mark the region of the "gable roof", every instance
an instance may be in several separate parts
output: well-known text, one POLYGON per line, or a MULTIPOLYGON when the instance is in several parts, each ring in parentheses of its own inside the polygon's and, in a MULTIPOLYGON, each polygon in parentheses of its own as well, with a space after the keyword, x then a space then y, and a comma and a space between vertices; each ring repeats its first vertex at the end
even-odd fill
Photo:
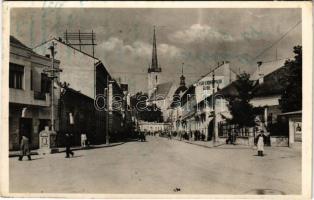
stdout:
POLYGON ((221 95, 225 97, 235 97, 239 95, 238 89, 237 89, 236 85, 236 81, 234 81, 228 85, 217 92, 217 94, 221 95))
MULTIPOLYGON (((285 67, 281 67, 276 70, 265 76, 262 84, 257 83, 253 89, 252 91, 253 97, 262 97, 266 96, 279 95, 281 94, 285 87, 280 81, 280 80, 285 74, 285 67)), ((236 81, 233 82, 227 86, 221 89, 218 93, 226 97, 235 97, 239 95, 239 93, 236 86, 236 81)))
MULTIPOLYGON (((15 37, 11 35, 10 36, 10 45, 12 45, 18 48, 23 49, 26 51, 32 56, 40 57, 41 59, 50 60, 52 59, 50 58, 45 56, 37 53, 37 52, 34 51, 29 47, 24 44, 15 37)), ((55 59, 55 63, 60 63, 60 60, 55 59)))
POLYGON ((267 75, 277 70, 283 66, 284 66, 286 59, 281 59, 277 60, 270 61, 264 62, 262 62, 259 68, 251 75, 250 79, 253 80, 258 80, 260 75, 260 74, 267 75))
POLYGON ((166 83, 162 83, 157 85, 155 90, 150 97, 148 101, 162 100, 165 99, 165 98, 168 94, 169 93, 172 86, 172 83, 170 82, 164 82, 166 83))
POLYGON ((67 43, 60 38, 58 39, 54 37, 50 39, 45 41, 42 43, 32 48, 35 49, 42 46, 43 45, 49 42, 54 41, 64 45, 71 48, 76 51, 81 53, 89 57, 93 58, 98 61, 101 59, 94 57, 88 53, 85 52, 75 47, 68 43, 67 43))
POLYGON ((31 48, 28 47, 21 42, 16 38, 14 36, 10 35, 10 44, 14 44, 20 47, 25 48, 31 51, 31 48))
POLYGON ((282 67, 276 70, 264 77, 264 80, 262 84, 257 84, 255 88, 254 88, 252 92, 254 97, 259 97, 276 95, 280 95, 283 91, 285 87, 285 86, 280 80, 285 74, 285 69, 286 68, 282 67))

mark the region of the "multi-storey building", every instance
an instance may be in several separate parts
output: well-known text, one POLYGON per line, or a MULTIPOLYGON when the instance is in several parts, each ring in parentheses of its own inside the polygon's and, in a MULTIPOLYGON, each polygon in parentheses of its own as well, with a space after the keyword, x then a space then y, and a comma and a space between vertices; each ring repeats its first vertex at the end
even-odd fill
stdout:
MULTIPOLYGON (((22 131, 30 137, 32 148, 38 148, 39 144, 39 132, 44 129, 45 126, 50 126, 51 109, 50 108, 51 103, 49 94, 51 90, 51 82, 44 70, 51 68, 52 60, 49 55, 43 56, 37 53, 22 43, 13 36, 10 36, 10 46, 9 69, 9 150, 15 150, 19 148, 22 131)), ((56 111, 57 111, 57 99, 59 95, 58 90, 55 90, 55 96, 57 97, 54 102, 56 111)), ((60 64, 60 60, 54 60, 55 67, 58 68, 60 64)), ((55 112, 55 120, 57 117, 57 112, 55 112)))

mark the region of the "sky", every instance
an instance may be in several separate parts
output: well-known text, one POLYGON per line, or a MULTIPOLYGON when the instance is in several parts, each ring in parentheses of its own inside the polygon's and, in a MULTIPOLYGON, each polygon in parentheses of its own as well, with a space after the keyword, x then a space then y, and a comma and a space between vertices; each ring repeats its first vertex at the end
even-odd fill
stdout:
MULTIPOLYGON (((181 73, 182 62, 184 65, 184 73, 187 84, 191 84, 216 66, 217 62, 229 61, 232 69, 239 72, 253 73, 257 67, 256 61, 268 61, 293 57, 293 46, 302 44, 301 23, 295 26, 301 19, 301 9, 254 9, 232 8, 121 8, 15 8, 11 10, 10 33, 26 45, 32 48, 53 37, 62 37, 65 31, 72 32, 89 32, 93 30, 96 34, 96 50, 95 54, 106 66, 114 78, 120 78, 122 82, 128 83, 131 93, 147 90, 147 69, 151 62, 153 27, 156 26, 158 61, 162 70, 162 82, 173 81, 178 84, 181 73), (289 32, 280 42, 257 58, 260 53, 288 32, 289 32)), ((83 51, 91 52, 89 48, 83 51)))

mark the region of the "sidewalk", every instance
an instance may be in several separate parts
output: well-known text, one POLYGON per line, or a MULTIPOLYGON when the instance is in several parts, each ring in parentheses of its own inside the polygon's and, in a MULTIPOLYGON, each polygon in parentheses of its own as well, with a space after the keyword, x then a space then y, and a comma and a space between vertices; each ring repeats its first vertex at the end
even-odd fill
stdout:
MULTIPOLYGON (((253 149, 253 146, 251 146, 240 144, 235 144, 235 145, 223 143, 218 143, 214 144, 213 141, 201 141, 185 140, 181 140, 178 138, 172 137, 173 140, 175 140, 187 143, 208 148, 214 148, 214 147, 218 148, 239 149, 253 149)), ((296 145, 292 148, 288 147, 279 147, 265 146, 266 149, 270 149, 270 148, 274 150, 279 151, 290 153, 296 153, 298 154, 302 152, 302 146, 300 145, 296 145)))
MULTIPOLYGON (((172 137, 172 140, 175 140, 183 142, 190 144, 191 144, 204 147, 209 148, 218 147, 223 145, 226 143, 218 143, 214 144, 213 141, 202 141, 186 140, 183 139, 181 141, 180 139, 176 137, 172 137)), ((167 137, 163 137, 163 138, 168 139, 167 137)))
MULTIPOLYGON (((95 149, 100 148, 112 147, 114 146, 121 145, 129 141, 125 141, 123 142, 119 142, 107 144, 93 145, 88 146, 90 147, 86 147, 84 148, 80 146, 76 146, 72 147, 71 148, 72 151, 87 150, 95 149)), ((18 157, 20 155, 20 151, 9 151, 9 157, 18 157)), ((59 147, 55 153, 64 153, 66 149, 65 147, 59 147)), ((36 150, 31 150, 31 155, 38 155, 38 149, 34 149, 36 150)))

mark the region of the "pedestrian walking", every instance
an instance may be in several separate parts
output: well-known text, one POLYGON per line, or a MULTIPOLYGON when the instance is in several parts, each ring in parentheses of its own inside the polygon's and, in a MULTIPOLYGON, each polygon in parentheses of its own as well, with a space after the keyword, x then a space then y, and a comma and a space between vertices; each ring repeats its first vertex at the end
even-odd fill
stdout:
POLYGON ((172 133, 168 132, 168 140, 171 140, 171 134, 172 133))
POLYGON ((74 152, 72 151, 71 150, 71 135, 68 133, 66 133, 65 135, 66 139, 65 137, 66 141, 65 140, 66 144, 66 158, 69 158, 71 153, 72 158, 74 156, 74 152))
POLYGON ((21 153, 18 160, 21 161, 22 161, 23 157, 26 156, 28 157, 28 160, 31 160, 30 152, 29 143, 29 138, 25 135, 23 135, 21 141, 20 149, 21 153))
POLYGON ((86 146, 87 137, 85 133, 82 133, 81 136, 81 147, 85 148, 86 146))

